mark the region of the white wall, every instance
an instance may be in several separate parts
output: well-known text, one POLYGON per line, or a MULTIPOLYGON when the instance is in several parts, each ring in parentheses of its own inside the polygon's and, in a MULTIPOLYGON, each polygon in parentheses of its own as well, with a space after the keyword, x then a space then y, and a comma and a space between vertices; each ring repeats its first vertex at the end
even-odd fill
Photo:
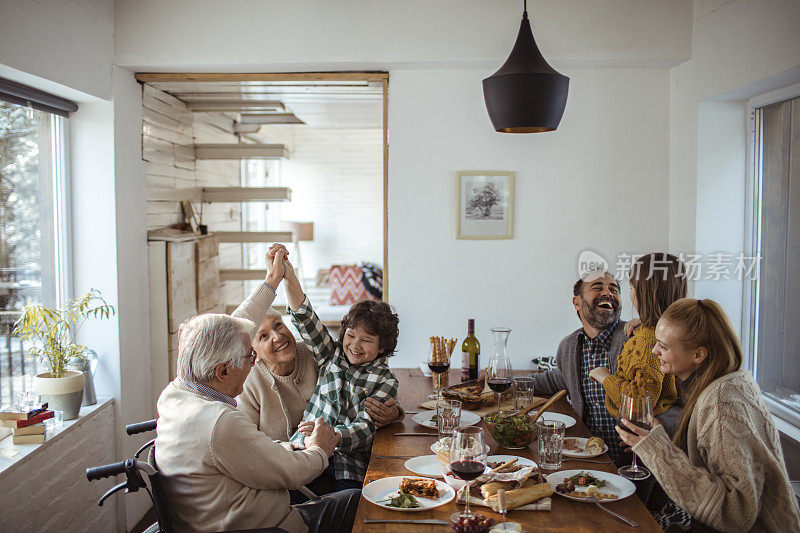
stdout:
MULTIPOLYGON (((17 81, 34 85, 43 90, 54 90, 55 84, 96 97, 107 99, 111 97, 111 69, 114 58, 114 5, 113 0, 40 0, 34 1, 0 0, 0 65, 46 80, 46 86, 36 79, 23 77, 17 81)), ((64 97, 81 98, 79 94, 73 93, 64 97)), ((0 76, 9 76, 5 73, 0 68, 0 76)))
MULTIPOLYGON (((642 252, 663 249, 667 243, 668 76, 666 70, 634 69, 564 70, 572 78, 566 112, 556 134, 509 136, 492 131, 480 94, 482 71, 399 71, 390 73, 389 296, 401 316, 399 352, 392 364, 399 367, 416 365, 426 355, 428 335, 464 336, 467 318, 474 317, 484 358, 492 352, 491 326, 511 326, 509 349, 515 368, 526 368, 532 355, 553 355, 559 340, 579 326, 571 301, 571 286, 577 278, 577 256, 584 249, 595 249, 613 263, 618 252, 642 252), (455 240, 455 170, 482 170, 516 171, 515 192, 514 239, 498 241, 455 240)), ((625 295, 623 302, 629 316, 629 301, 625 295)))
MULTIPOLYGON (((732 268, 736 266, 736 255, 744 252, 746 165, 746 141, 747 110, 743 102, 733 101, 707 101, 700 104, 698 112, 698 147, 696 252, 706 258, 715 253, 733 254, 732 268)), ((695 295, 699 298, 711 298, 721 304, 728 313, 736 331, 741 335, 741 309, 743 285, 731 268, 732 279, 704 279, 695 283, 695 295)), ((704 272, 702 277, 707 278, 709 273, 704 272)))
MULTIPOLYGON (((323 2, 312 0, 228 0, 223 9, 216 0, 116 0, 116 62, 136 70, 253 72, 417 68, 498 68, 511 49, 519 27, 522 3, 515 0, 437 0, 410 0, 395 3, 366 0, 323 2)), ((545 56, 577 66, 598 65, 671 66, 689 58, 692 0, 532 0, 528 6, 534 32, 545 56)))

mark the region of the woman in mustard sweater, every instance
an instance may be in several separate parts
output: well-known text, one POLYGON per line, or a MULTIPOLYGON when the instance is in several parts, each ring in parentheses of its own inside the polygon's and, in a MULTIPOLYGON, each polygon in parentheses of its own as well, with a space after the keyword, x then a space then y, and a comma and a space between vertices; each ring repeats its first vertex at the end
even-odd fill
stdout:
POLYGON ((674 376, 661 373, 658 357, 652 351, 656 344, 655 327, 663 312, 674 302, 685 297, 687 288, 685 267, 678 257, 665 253, 653 253, 640 257, 632 266, 630 274, 630 290, 632 305, 639 315, 641 324, 625 344, 622 352, 618 357, 617 373, 611 374, 607 367, 599 367, 592 370, 589 375, 604 386, 606 409, 617 418, 621 394, 632 390, 645 391, 652 397, 654 415, 658 416, 666 412, 677 401, 677 390, 674 376))

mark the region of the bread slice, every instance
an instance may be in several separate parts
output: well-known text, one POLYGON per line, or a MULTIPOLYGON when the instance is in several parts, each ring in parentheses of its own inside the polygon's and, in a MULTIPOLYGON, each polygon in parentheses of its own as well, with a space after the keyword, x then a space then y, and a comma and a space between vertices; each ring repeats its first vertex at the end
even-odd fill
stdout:
MULTIPOLYGON (((552 495, 553 491, 549 483, 542 483, 528 487, 506 491, 507 510, 511 510, 552 495)), ((484 502, 487 506, 491 507, 494 512, 499 512, 499 505, 497 493, 485 499, 484 502)))
POLYGON ((587 440, 585 447, 585 452, 593 454, 599 454, 603 451, 605 444, 602 438, 596 437, 592 437, 587 440))

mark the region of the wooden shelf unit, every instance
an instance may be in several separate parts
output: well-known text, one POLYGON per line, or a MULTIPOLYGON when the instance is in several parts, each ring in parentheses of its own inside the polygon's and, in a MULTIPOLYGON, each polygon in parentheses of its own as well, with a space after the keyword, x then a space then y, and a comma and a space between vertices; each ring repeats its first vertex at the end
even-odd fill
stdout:
POLYGON ((224 144, 193 144, 195 160, 220 160, 253 159, 288 159, 289 155, 289 151, 284 144, 224 144))
POLYGON ((207 187, 202 189, 202 202, 242 202, 265 201, 270 202, 287 201, 291 200, 291 189, 287 187, 207 187))

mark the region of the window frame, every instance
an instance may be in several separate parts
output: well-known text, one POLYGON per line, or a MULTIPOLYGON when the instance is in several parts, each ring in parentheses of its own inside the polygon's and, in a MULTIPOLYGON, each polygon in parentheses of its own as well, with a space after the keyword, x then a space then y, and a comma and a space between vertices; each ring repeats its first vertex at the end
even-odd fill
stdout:
MULTIPOLYGON (((800 96, 800 82, 792 85, 755 96, 747 101, 747 168, 745 196, 745 237, 744 248, 752 256, 761 257, 762 180, 761 165, 762 148, 760 130, 760 109, 767 106, 800 96)), ((744 279, 742 310, 742 345, 747 355, 744 362, 745 368, 751 371, 756 379, 755 371, 758 358, 759 284, 759 277, 744 279)), ((762 391, 762 398, 773 416, 779 431, 800 443, 800 415, 762 391)))

